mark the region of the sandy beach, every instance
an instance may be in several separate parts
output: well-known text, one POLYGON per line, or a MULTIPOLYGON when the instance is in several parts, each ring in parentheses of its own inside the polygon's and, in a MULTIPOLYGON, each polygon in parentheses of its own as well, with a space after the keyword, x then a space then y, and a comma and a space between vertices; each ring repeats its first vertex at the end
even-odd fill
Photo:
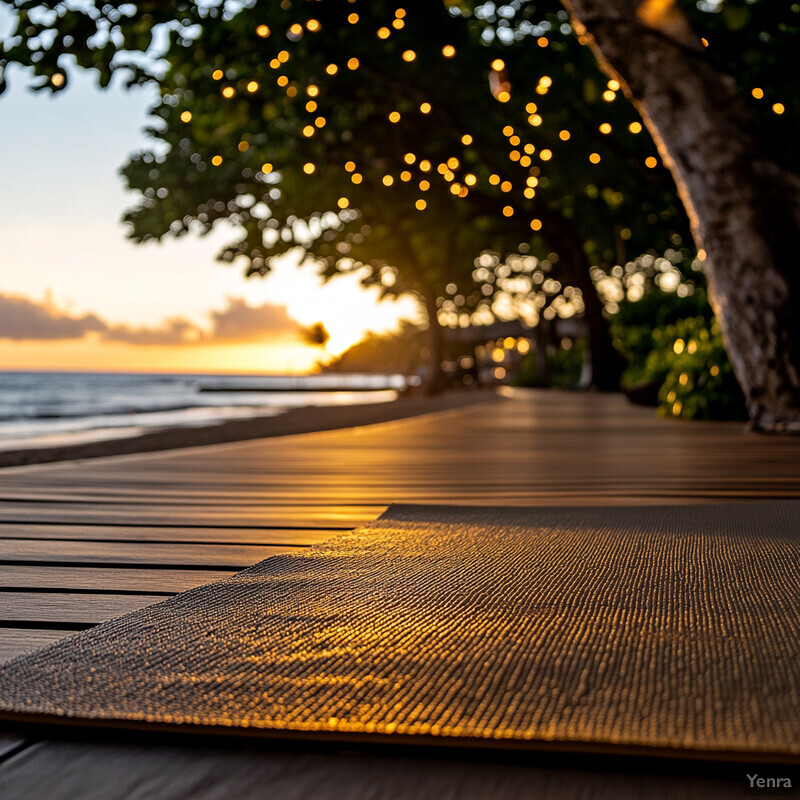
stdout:
POLYGON ((488 399, 488 392, 477 391, 448 392, 435 397, 417 396, 401 396, 396 401, 344 406, 308 406, 288 410, 281 414, 233 420, 206 426, 166 428, 145 433, 139 436, 66 445, 0 451, 0 468, 77 459, 83 459, 114 455, 157 451, 346 428, 417 416, 426 413, 465 406, 488 399))

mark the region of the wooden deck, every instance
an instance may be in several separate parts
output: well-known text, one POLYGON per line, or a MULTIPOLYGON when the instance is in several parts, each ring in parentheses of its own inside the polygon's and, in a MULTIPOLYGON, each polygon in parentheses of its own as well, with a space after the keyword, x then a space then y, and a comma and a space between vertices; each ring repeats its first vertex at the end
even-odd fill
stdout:
MULTIPOLYGON (((588 505, 705 502, 800 497, 800 439, 751 436, 738 424, 712 424, 657 420, 650 410, 633 407, 617 396, 517 391, 469 407, 365 427, 166 452, 9 469, 0 472, 0 659, 8 658, 188 588, 220 578, 269 556, 308 546, 378 516, 391 502, 505 505, 588 505)), ((14 738, 0 742, 0 760, 17 751, 19 744, 14 738)))

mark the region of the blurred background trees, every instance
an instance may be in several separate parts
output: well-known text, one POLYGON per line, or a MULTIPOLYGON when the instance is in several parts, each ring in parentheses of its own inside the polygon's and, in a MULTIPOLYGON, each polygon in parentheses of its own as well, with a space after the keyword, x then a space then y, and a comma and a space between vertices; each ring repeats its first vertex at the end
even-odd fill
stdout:
MULTIPOLYGON (((128 83, 156 82, 161 98, 153 110, 152 150, 135 155, 122 172, 142 199, 126 216, 136 241, 210 231, 220 219, 236 223, 242 235, 220 254, 255 275, 268 274, 272 260, 297 247, 328 277, 354 270, 388 294, 413 293, 428 318, 425 353, 429 389, 439 389, 447 338, 472 326, 522 319, 534 346, 519 359, 520 381, 593 384, 607 390, 622 384, 637 399, 654 402, 672 416, 737 416, 742 403, 709 308, 702 269, 707 271, 720 310, 719 255, 696 254, 688 217, 663 158, 670 155, 643 102, 625 99, 627 74, 602 74, 590 50, 590 4, 574 4, 578 32, 557 2, 461 3, 239 2, 96 3, 89 6, 17 0, 18 32, 5 46, 0 69, 13 62, 31 66, 43 90, 60 91, 67 87, 71 62, 95 70, 105 86, 117 71, 128 83), (589 346, 547 333, 548 322, 584 317, 589 346), (644 111, 659 147, 648 134, 637 109, 644 111)), ((796 106, 778 99, 795 60, 798 8, 761 2, 681 4, 623 3, 610 17, 634 16, 636 50, 656 60, 680 53, 685 67, 736 73, 722 82, 737 98, 735 111, 785 158, 784 174, 796 168, 790 146, 796 106), (673 10, 664 18, 641 16, 657 6, 673 10)), ((770 293, 778 298, 722 318, 752 418, 763 429, 791 425, 794 321, 781 312, 792 293, 748 257, 727 253, 730 269, 754 299, 770 293), (750 331, 746 340, 731 336, 731 320, 750 331), (759 338, 766 336, 784 359, 773 359, 759 338)), ((648 64, 661 80, 659 91, 669 93, 667 73, 648 64)), ((704 133, 681 126, 689 139, 704 133)))

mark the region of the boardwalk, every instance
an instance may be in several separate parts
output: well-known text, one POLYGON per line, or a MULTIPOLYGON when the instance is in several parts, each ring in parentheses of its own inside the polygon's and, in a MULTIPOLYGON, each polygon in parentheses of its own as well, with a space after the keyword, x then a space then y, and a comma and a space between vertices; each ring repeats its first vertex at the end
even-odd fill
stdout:
MULTIPOLYGON (((391 502, 499 505, 605 505, 681 503, 800 497, 800 440, 747 435, 738 424, 696 424, 657 420, 649 410, 631 407, 621 397, 519 391, 465 408, 366 427, 151 454, 4 470, 0 491, 0 659, 10 657, 196 585, 223 577, 269 556, 308 546, 378 516, 391 502)), ((12 737, 4 744, 9 753, 32 747, 12 737)), ((58 746, 49 744, 46 753, 57 754, 58 746)))
POLYGON ((220 578, 271 555, 315 543, 377 516, 392 502, 504 505, 588 505, 704 502, 737 499, 800 497, 800 440, 750 436, 737 424, 706 424, 656 420, 649 410, 629 406, 621 397, 519 392, 465 408, 367 427, 168 452, 7 470, 2 473, 0 504, 0 657, 6 658, 188 588, 220 578))

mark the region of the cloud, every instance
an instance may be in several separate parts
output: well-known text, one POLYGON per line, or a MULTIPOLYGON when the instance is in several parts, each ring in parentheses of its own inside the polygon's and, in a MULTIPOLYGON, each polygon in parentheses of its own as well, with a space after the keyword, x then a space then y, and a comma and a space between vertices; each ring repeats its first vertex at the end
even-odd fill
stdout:
POLYGON ((80 316, 73 316, 57 308, 47 299, 38 303, 23 297, 0 294, 0 339, 33 340, 79 339, 91 332, 101 332, 107 330, 107 324, 93 314, 87 314, 80 316))
POLYGON ((74 340, 93 334, 107 342, 120 342, 143 346, 189 346, 253 342, 278 338, 303 340, 305 329, 289 315, 286 307, 267 303, 259 306, 250 306, 242 298, 227 298, 227 307, 220 311, 212 310, 209 314, 209 327, 202 327, 182 317, 165 320, 161 325, 153 327, 132 327, 124 325, 111 325, 94 314, 73 315, 53 305, 49 298, 39 303, 24 297, 0 294, 0 339, 35 341, 74 340))

